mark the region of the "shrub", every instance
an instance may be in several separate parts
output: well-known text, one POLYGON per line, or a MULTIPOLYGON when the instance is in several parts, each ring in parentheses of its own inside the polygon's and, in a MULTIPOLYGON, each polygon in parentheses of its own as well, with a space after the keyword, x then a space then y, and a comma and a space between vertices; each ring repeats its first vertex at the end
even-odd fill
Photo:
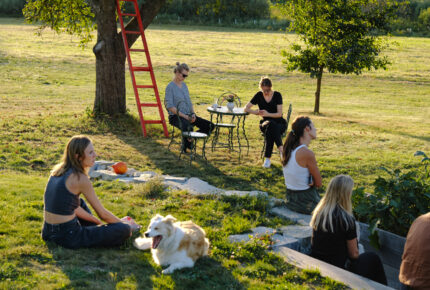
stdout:
POLYGON ((378 227, 403 236, 406 236, 410 226, 415 219, 419 216, 430 211, 430 191, 429 166, 430 160, 423 152, 417 151, 414 156, 423 156, 421 166, 405 172, 399 169, 390 170, 385 168, 381 168, 389 174, 388 178, 378 177, 373 184, 374 186, 374 194, 365 193, 363 188, 357 189, 354 194, 353 199, 355 213, 358 219, 369 223, 372 234, 373 241, 377 242, 376 228, 378 227))

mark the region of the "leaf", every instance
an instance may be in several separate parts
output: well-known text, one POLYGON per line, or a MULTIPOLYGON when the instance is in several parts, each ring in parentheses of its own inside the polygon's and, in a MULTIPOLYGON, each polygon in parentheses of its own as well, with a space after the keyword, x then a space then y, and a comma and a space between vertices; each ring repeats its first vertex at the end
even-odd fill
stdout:
POLYGON ((381 247, 379 241, 379 236, 377 231, 374 232, 369 235, 369 242, 371 246, 378 250, 380 250, 381 247))

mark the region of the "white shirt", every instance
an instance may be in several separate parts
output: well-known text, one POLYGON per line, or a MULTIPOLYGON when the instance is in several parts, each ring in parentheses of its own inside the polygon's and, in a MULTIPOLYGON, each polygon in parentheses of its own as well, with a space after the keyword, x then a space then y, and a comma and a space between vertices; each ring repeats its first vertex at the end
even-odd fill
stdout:
POLYGON ((285 182, 287 189, 296 190, 305 190, 310 188, 309 183, 309 176, 310 174, 308 168, 303 167, 298 164, 296 160, 296 152, 301 148, 307 146, 304 144, 299 146, 291 152, 291 155, 289 160, 285 167, 283 167, 283 171, 285 182))

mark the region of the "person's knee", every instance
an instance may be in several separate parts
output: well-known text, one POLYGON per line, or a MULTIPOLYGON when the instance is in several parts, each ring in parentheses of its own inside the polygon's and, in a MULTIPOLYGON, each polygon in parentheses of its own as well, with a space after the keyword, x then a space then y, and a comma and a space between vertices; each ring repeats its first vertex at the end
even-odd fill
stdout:
POLYGON ((131 227, 128 225, 124 223, 118 223, 118 232, 122 239, 124 239, 124 240, 131 236, 132 232, 131 231, 131 227))

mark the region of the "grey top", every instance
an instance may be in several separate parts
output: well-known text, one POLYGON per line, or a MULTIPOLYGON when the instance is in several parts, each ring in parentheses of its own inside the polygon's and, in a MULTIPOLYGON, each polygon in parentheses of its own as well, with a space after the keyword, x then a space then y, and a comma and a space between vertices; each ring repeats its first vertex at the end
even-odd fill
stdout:
MULTIPOLYGON (((171 81, 167 86, 165 92, 165 103, 166 109, 173 107, 177 108, 179 103, 179 111, 184 114, 192 114, 192 105, 187 85, 183 81, 181 89, 175 82, 171 81)), ((174 114, 168 110, 169 116, 174 114)))
POLYGON ((70 215, 74 214, 76 208, 78 208, 80 203, 79 200, 79 196, 73 193, 68 190, 65 183, 67 179, 73 171, 70 167, 63 175, 59 176, 50 176, 48 183, 45 190, 44 197, 45 210, 52 213, 62 215, 70 215))

